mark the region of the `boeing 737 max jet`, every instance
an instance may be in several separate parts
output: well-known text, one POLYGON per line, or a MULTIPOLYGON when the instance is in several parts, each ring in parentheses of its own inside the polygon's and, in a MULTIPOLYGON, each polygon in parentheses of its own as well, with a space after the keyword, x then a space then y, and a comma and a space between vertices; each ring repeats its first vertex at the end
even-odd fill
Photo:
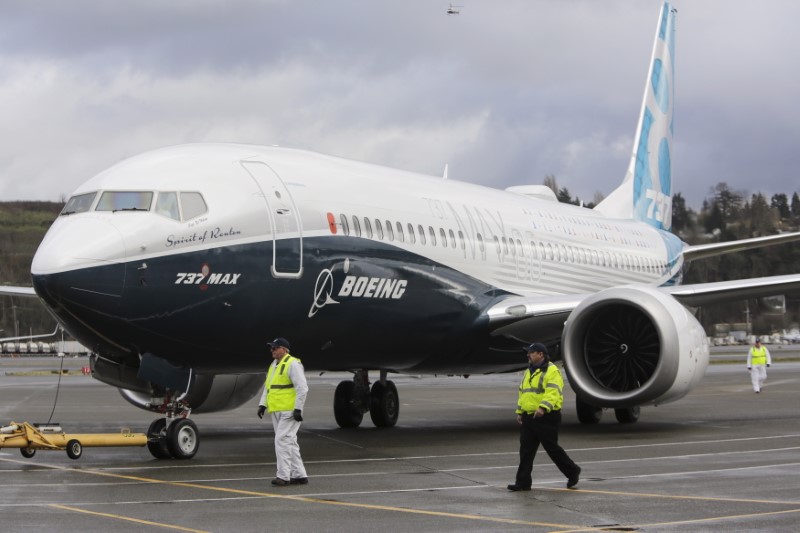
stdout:
POLYGON ((185 415, 235 408, 250 400, 260 389, 269 359, 265 343, 276 336, 287 337, 308 371, 352 371, 355 378, 339 383, 333 401, 335 418, 342 427, 358 426, 367 411, 377 426, 394 426, 399 412, 398 392, 388 373, 472 374, 516 371, 527 364, 521 346, 541 340, 563 359, 583 423, 597 422, 602 408, 614 408, 619 421, 636 421, 640 407, 681 399, 702 378, 708 361, 707 335, 686 306, 800 290, 800 274, 685 286, 678 284, 685 260, 800 239, 799 233, 703 246, 688 246, 671 233, 674 37, 675 10, 665 2, 660 15, 630 166, 620 186, 594 209, 562 204, 544 186, 522 186, 499 190, 292 149, 228 144, 193 144, 152 151, 121 162, 84 183, 74 193, 38 248, 31 267, 33 289, 5 288, 2 293, 35 292, 69 333, 91 350, 92 376, 118 388, 129 403, 163 415, 151 425, 149 449, 157 457, 191 458, 200 440, 196 426, 185 415), (367 371, 377 371, 380 378, 371 384, 367 371))

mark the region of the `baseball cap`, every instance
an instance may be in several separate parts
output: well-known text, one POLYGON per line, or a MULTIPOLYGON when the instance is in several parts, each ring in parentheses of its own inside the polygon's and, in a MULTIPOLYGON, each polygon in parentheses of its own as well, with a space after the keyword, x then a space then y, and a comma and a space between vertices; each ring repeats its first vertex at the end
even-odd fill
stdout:
POLYGON ((285 347, 287 350, 290 349, 290 345, 287 339, 280 337, 279 337, 268 343, 267 344, 270 348, 281 347, 285 347))
POLYGON ((547 347, 544 344, 536 342, 538 343, 533 343, 523 348, 526 353, 537 352, 541 352, 547 355, 548 351, 547 347))

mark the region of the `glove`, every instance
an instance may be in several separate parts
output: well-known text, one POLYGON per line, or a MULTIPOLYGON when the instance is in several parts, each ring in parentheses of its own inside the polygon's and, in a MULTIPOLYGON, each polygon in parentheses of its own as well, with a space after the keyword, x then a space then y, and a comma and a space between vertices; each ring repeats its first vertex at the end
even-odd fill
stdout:
POLYGON ((303 421, 302 415, 302 411, 299 409, 295 409, 293 412, 293 416, 294 420, 299 422, 303 421))
POLYGON ((258 416, 260 419, 264 417, 263 416, 266 410, 266 407, 262 405, 258 407, 258 416))

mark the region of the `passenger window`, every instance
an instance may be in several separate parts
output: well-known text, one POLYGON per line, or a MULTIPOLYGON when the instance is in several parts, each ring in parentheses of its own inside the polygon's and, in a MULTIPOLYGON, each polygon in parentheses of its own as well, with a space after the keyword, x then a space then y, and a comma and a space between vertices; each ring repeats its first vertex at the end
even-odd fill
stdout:
POLYGON ((340 218, 343 234, 349 236, 350 232, 349 224, 348 223, 347 216, 341 213, 340 218))
POLYGON ((404 236, 402 223, 398 222, 396 222, 396 232, 397 238, 400 242, 404 242, 404 236))
POLYGON ((155 211, 158 214, 177 221, 180 221, 180 217, 177 193, 175 192, 159 192, 156 200, 155 211))
POLYGON ((426 238, 424 229, 422 225, 418 225, 418 229, 420 242, 423 245, 427 244, 426 243, 426 238))
POLYGON ((504 255, 508 255, 509 253, 508 243, 506 238, 504 235, 501 240, 502 240, 503 249, 503 253, 504 255))
POLYGON ((465 250, 465 240, 463 232, 459 230, 458 234, 461 247, 462 250, 465 250))
POLYGON ((450 232, 449 233, 451 246, 452 248, 456 248, 455 234, 454 233, 452 229, 448 231, 450 232))
POLYGON ((114 212, 121 211, 149 211, 151 206, 153 196, 153 192, 123 191, 108 191, 102 193, 99 201, 96 207, 95 211, 110 211, 114 212))
POLYGON ((394 234, 391 222, 387 220, 386 223, 386 231, 387 237, 389 241, 393 241, 394 239, 394 234))
POLYGON ((502 249, 499 238, 495 235, 494 237, 493 235, 494 243, 495 241, 496 252, 498 256, 501 255, 502 249))
POLYGON ((429 226, 429 233, 431 244, 432 246, 436 246, 436 237, 435 230, 431 227, 433 226, 429 226))
POLYGON ((364 225, 367 237, 372 238, 373 237, 373 233, 370 221, 367 217, 364 217, 364 225))
POLYGON ((96 196, 97 192, 92 192, 71 197, 61 211, 60 215, 68 215, 85 212, 89 211, 96 196))
POLYGON ((197 192, 180 192, 180 201, 182 213, 182 221, 190 220, 207 212, 207 206, 201 194, 197 192))
POLYGON ((443 228, 440 228, 439 233, 440 231, 440 240, 442 244, 442 246, 446 248, 447 246, 447 239, 446 234, 443 228))
POLYGON ((354 232, 357 237, 361 237, 361 229, 359 220, 357 216, 353 215, 352 219, 354 232))
POLYGON ((482 235, 480 233, 476 233, 476 238, 478 242, 480 252, 483 253, 484 251, 484 243, 482 235))
POLYGON ((384 234, 382 224, 380 220, 379 219, 375 219, 376 232, 378 237, 378 239, 383 240, 384 236, 384 234))
POLYGON ((413 224, 409 223, 408 223, 407 228, 408 228, 409 242, 413 245, 416 241, 413 224))

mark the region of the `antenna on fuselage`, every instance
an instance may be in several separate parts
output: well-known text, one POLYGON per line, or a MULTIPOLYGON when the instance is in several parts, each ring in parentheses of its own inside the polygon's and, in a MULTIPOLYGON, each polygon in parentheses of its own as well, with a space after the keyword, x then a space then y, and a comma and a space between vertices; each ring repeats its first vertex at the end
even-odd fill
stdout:
POLYGON ((448 179, 448 164, 446 163, 444 168, 443 177, 444 180, 448 179))

